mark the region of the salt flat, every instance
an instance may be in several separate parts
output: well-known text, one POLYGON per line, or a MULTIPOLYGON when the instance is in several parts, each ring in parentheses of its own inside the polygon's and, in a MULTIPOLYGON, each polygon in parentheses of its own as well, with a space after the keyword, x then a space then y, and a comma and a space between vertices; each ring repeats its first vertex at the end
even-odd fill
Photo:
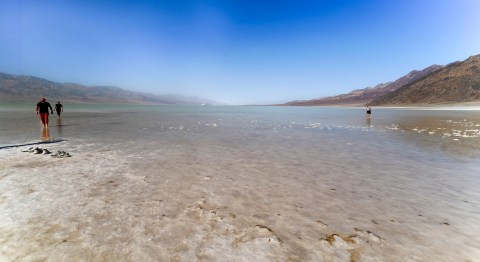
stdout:
MULTIPOLYGON (((22 152, 27 146, 0 149, 0 259, 10 261, 193 261, 373 261, 474 261, 480 259, 480 188, 478 153, 475 137, 462 136, 480 122, 473 116, 452 114, 394 112, 376 110, 369 120, 360 109, 224 108, 204 108, 150 109, 140 108, 67 113, 59 126, 54 118, 49 130, 49 139, 64 141, 38 145, 51 151, 66 150, 73 157, 61 158, 22 152), (443 129, 439 132, 419 131, 443 129)), ((25 123, 25 133, 38 137, 30 140, 7 126, 2 129, 2 145, 39 141, 43 133, 34 119, 31 127, 25 123)), ((31 116, 16 113, 20 122, 31 116)))

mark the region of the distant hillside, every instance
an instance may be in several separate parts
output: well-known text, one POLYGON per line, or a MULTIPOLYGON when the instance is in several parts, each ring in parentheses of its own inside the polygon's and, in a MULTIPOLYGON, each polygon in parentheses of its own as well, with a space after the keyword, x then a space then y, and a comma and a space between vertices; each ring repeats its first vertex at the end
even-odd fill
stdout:
POLYGON ((179 96, 167 95, 163 96, 130 91, 118 87, 108 86, 97 86, 89 87, 72 83, 59 83, 32 76, 20 76, 0 73, 0 102, 28 102, 40 100, 39 98, 44 97, 51 101, 77 102, 98 103, 119 103, 142 104, 215 104, 220 104, 211 100, 195 97, 179 96))
POLYGON ((363 105, 368 103, 375 99, 383 96, 398 89, 399 88, 416 80, 422 78, 436 70, 441 68, 444 66, 433 65, 420 71, 415 70, 400 78, 393 82, 379 84, 373 88, 371 87, 355 90, 347 94, 343 94, 335 96, 303 101, 295 101, 287 103, 285 105, 304 106, 338 105, 363 105))
POLYGON ((384 96, 372 101, 372 105, 399 105, 422 104, 441 104, 480 101, 480 55, 475 55, 462 62, 454 62, 424 77, 405 85, 398 89, 384 96))
POLYGON ((355 90, 347 94, 343 94, 335 96, 309 100, 295 101, 289 102, 284 105, 299 106, 316 106, 339 105, 355 105, 364 104, 370 101, 375 97, 377 97, 377 93, 388 86, 391 83, 383 83, 373 87, 369 87, 362 89, 355 90))

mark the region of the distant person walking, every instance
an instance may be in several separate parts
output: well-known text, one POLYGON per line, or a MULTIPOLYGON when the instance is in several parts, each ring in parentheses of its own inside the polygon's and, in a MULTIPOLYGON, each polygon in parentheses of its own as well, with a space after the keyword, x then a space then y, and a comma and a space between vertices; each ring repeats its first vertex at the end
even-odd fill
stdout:
POLYGON ((367 109, 366 108, 366 112, 369 116, 371 114, 372 110, 370 105, 366 105, 367 109))
POLYGON ((42 124, 46 127, 48 127, 49 110, 50 108, 50 111, 53 115, 53 110, 50 104, 51 103, 46 102, 45 98, 43 98, 37 103, 36 108, 36 113, 39 114, 42 124))
POLYGON ((56 111, 59 118, 60 118, 61 112, 63 112, 63 106, 60 102, 59 100, 55 106, 55 111, 56 111))

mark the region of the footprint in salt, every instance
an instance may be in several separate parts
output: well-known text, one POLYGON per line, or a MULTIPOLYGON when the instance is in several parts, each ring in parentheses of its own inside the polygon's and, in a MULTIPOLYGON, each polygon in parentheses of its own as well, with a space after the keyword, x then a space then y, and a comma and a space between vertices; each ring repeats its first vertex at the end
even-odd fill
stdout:
POLYGON ((378 243, 382 243, 384 240, 379 236, 375 234, 370 231, 366 230, 363 230, 356 228, 354 229, 359 236, 365 239, 368 243, 373 242, 378 243))
MULTIPOLYGON (((329 253, 338 258, 339 257, 348 261, 360 261, 364 255, 368 256, 377 252, 379 248, 383 247, 385 242, 380 236, 370 231, 357 228, 354 228, 354 232, 350 234, 342 234, 333 232, 320 238, 321 249, 328 253, 329 253)), ((320 223, 325 224, 321 220, 320 223)))
POLYGON ((244 231, 239 234, 238 233, 235 237, 234 245, 237 245, 253 241, 265 241, 271 243, 278 244, 282 244, 282 240, 276 235, 272 229, 266 226, 262 225, 255 225, 254 227, 250 227, 245 229, 244 231))
POLYGON ((320 220, 315 221, 322 227, 325 228, 329 227, 328 226, 328 225, 320 220))

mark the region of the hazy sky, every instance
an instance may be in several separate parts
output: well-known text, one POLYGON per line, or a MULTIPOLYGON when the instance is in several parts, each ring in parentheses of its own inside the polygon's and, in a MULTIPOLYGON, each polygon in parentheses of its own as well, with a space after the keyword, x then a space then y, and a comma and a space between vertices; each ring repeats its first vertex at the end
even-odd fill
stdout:
POLYGON ((255 1, 245 0, 192 1, 182 0, 145 1, 83 0, 0 0, 0 72, 36 76, 59 82, 73 82, 86 85, 112 85, 131 90, 160 94, 172 93, 205 97, 232 104, 265 103, 317 98, 344 93, 396 79, 415 69, 422 69, 433 64, 447 64, 480 53, 480 0, 288 0, 255 1))

